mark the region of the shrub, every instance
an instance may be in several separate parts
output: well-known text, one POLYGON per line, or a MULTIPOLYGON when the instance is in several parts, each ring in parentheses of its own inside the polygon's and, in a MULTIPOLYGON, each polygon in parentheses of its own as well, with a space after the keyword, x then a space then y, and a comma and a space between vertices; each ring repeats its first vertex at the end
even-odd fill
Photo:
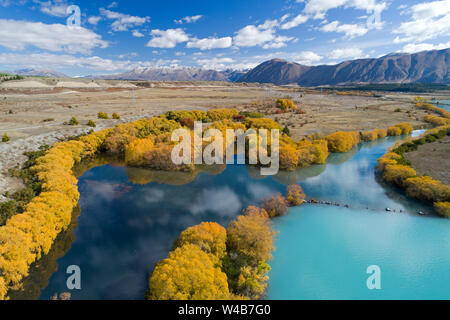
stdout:
POLYGON ((263 113, 259 112, 242 111, 238 114, 248 118, 264 118, 265 115, 263 113))
POLYGON ((107 113, 103 112, 99 112, 97 116, 98 116, 98 119, 109 119, 109 117, 107 113))
POLYGON ((190 118, 194 120, 195 121, 200 121, 205 122, 207 119, 208 121, 206 112, 198 110, 188 111, 180 110, 182 111, 170 111, 165 114, 166 118, 169 120, 179 121, 182 119, 190 118))
POLYGON ((378 132, 374 130, 372 131, 370 131, 361 133, 361 140, 365 142, 367 142, 374 141, 378 139, 378 132))
POLYGON ((443 117, 427 115, 427 116, 424 117, 424 121, 428 122, 434 125, 439 126, 449 125, 450 123, 450 119, 445 118, 443 117))
POLYGON ((387 137, 387 129, 376 129, 372 131, 375 132, 376 132, 379 140, 380 139, 387 137))
POLYGON ((444 217, 449 218, 450 218, 450 202, 437 202, 433 204, 438 214, 444 217))
POLYGON ((112 119, 116 120, 120 120, 120 116, 116 113, 113 113, 112 115, 112 119))
POLYGON ((72 117, 68 124, 72 126, 75 125, 79 125, 79 121, 74 117, 72 117))
POLYGON ((184 119, 180 119, 179 122, 181 126, 186 127, 192 130, 194 129, 195 123, 194 119, 192 118, 182 118, 184 119))
POLYGON ((401 123, 394 126, 397 127, 401 129, 401 134, 404 135, 410 134, 414 131, 413 130, 412 126, 408 123, 401 123))
POLYGON ((299 185, 295 184, 287 186, 287 192, 286 199, 290 206, 297 206, 302 205, 304 201, 306 198, 306 196, 303 190, 299 185))
POLYGON ((423 176, 421 177, 416 177, 410 178, 405 181, 406 191, 409 196, 423 201, 432 202, 445 202, 450 201, 450 186, 445 185, 439 181, 435 180, 428 176, 423 176))
POLYGON ((328 142, 328 148, 331 152, 335 152, 342 153, 350 151, 353 147, 359 143, 359 133, 353 132, 347 132, 339 131, 334 133, 327 136, 326 139, 328 142))
POLYGON ((208 111, 207 112, 207 117, 212 121, 218 121, 228 119, 232 119, 239 114, 238 110, 234 109, 212 109, 208 111))
POLYGON ((390 136, 400 136, 402 133, 402 129, 398 127, 389 127, 387 131, 387 135, 390 136))
POLYGON ((292 110, 297 110, 298 108, 292 100, 286 99, 278 99, 276 102, 276 107, 284 112, 286 112, 292 110))
POLYGON ((271 218, 286 215, 288 212, 288 203, 286 199, 279 193, 268 199, 264 199, 262 206, 263 210, 264 208, 271 218))
POLYGON ((271 119, 265 118, 259 119, 261 118, 247 118, 245 122, 244 123, 247 128, 260 129, 266 129, 268 130, 277 129, 281 131, 283 130, 283 127, 278 123, 271 119))
POLYGON ((93 120, 89 120, 88 125, 89 126, 93 128, 97 127, 96 126, 96 124, 93 120))
POLYGON ((227 276, 219 268, 215 267, 209 256, 196 245, 188 244, 173 250, 167 259, 163 260, 157 264, 149 282, 150 292, 149 298, 152 300, 224 300, 229 298, 229 292, 227 280, 227 276))
POLYGON ((384 180, 389 183, 394 184, 401 187, 403 186, 405 181, 409 178, 415 177, 417 174, 415 170, 409 166, 393 164, 388 164, 384 167, 383 178, 384 180))
MULTIPOLYGON (((16 202, 13 200, 5 202, 1 203, 0 204, 0 226, 2 226, 6 224, 7 220, 16 214, 16 202)), ((0 296, 1 298, 1 294, 0 296)))
POLYGON ((11 140, 9 136, 5 133, 2 138, 2 142, 5 143, 10 141, 11 140))

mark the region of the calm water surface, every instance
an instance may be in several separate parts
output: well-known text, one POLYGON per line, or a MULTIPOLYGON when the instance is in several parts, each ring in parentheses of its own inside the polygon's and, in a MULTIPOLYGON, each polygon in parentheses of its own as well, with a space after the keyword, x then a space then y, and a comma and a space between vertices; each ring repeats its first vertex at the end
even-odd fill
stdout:
POLYGON ((128 169, 119 165, 102 165, 87 170, 79 179, 81 212, 75 212, 74 224, 55 244, 51 253, 40 261, 25 284, 26 291, 15 297, 47 299, 55 293, 66 292, 66 268, 71 265, 79 265, 82 272, 82 290, 72 292, 72 299, 143 299, 149 276, 157 262, 166 257, 179 233, 188 227, 204 221, 214 221, 226 226, 245 206, 259 204, 260 199, 276 192, 284 192, 287 184, 300 182, 309 198, 346 203, 350 208, 315 205, 308 205, 293 209, 288 216, 275 220, 275 227, 279 232, 270 277, 268 299, 421 298, 450 298, 450 278, 447 273, 450 268, 450 221, 433 217, 422 217, 415 214, 420 210, 431 213, 430 208, 407 199, 395 189, 383 187, 375 180, 374 171, 375 162, 395 140, 387 139, 376 143, 364 144, 348 153, 330 156, 327 165, 308 168, 267 178, 259 177, 259 170, 241 166, 215 167, 197 175, 160 173, 146 170, 128 169), (366 289, 366 268, 370 265, 380 265, 382 272, 382 291, 373 292, 366 289), (397 211, 389 214, 384 211, 387 206, 397 211))

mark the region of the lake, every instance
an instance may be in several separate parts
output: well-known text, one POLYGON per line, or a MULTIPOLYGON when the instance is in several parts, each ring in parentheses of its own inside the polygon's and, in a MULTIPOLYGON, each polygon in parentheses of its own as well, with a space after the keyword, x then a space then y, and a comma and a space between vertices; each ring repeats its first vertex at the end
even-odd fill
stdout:
POLYGON ((377 142, 362 144, 348 153, 331 155, 326 165, 315 166, 271 177, 260 177, 258 169, 238 165, 205 167, 194 173, 164 173, 148 170, 127 168, 118 163, 106 160, 84 164, 79 170, 80 209, 74 212, 74 221, 69 230, 60 236, 49 254, 38 263, 25 283, 25 291, 11 296, 18 299, 48 299, 55 293, 66 292, 67 266, 78 265, 82 273, 82 290, 72 292, 72 299, 143 299, 148 285, 148 278, 156 263, 168 255, 174 241, 183 230, 204 221, 214 221, 226 226, 248 205, 258 205, 261 199, 277 192, 285 192, 286 185, 299 182, 310 199, 338 202, 342 206, 308 205, 291 209, 288 216, 274 220, 278 234, 270 276, 268 299, 354 299, 429 298, 449 298, 450 277, 446 274, 450 268, 450 221, 433 216, 418 216, 417 211, 432 213, 432 208, 408 199, 398 190, 381 185, 375 178, 374 169, 376 161, 398 138, 388 138, 377 142), (369 291, 366 286, 366 268, 370 265, 379 265, 382 272, 382 291, 369 291), (388 207, 394 210, 389 213, 384 210, 388 207))

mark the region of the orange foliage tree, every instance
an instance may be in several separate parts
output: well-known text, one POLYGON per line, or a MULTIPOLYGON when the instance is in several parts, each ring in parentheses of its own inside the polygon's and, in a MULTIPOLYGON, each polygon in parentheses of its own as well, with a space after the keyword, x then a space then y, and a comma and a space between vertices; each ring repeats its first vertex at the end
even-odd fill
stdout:
POLYGON ((262 206, 264 208, 271 218, 286 215, 288 211, 288 203, 285 197, 284 197, 279 193, 269 198, 265 199, 264 200, 262 206))
POLYGON ((303 203, 306 198, 306 196, 302 188, 297 184, 292 184, 294 185, 290 185, 287 187, 287 191, 286 198, 290 206, 298 206, 303 204, 303 203))

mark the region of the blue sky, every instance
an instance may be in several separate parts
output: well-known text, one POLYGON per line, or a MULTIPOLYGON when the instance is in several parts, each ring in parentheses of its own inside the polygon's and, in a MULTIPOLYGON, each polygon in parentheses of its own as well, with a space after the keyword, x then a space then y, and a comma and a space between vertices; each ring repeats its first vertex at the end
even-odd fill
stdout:
POLYGON ((376 57, 395 52, 413 52, 450 47, 450 0, 427 1, 421 0, 245 0, 213 1, 209 0, 119 1, 17 0, 0 0, 0 70, 14 70, 23 68, 52 69, 74 76, 80 75, 117 73, 138 67, 178 67, 185 66, 209 69, 246 69, 273 58, 280 58, 308 65, 331 64, 357 58, 376 57), (71 26, 67 24, 68 17, 76 17, 76 10, 67 15, 67 7, 77 5, 80 11, 80 26, 71 26))

